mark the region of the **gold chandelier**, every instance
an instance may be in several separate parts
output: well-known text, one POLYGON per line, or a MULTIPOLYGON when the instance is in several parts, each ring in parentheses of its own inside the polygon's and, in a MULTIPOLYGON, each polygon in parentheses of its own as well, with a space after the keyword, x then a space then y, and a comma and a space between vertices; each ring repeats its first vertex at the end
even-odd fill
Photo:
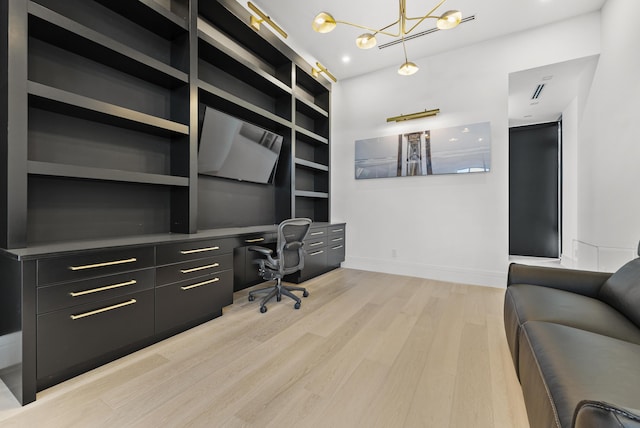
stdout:
POLYGON ((370 49, 377 45, 376 35, 380 34, 392 37, 400 37, 402 42, 404 53, 405 62, 399 67, 398 73, 402 75, 411 75, 418 71, 418 67, 415 63, 408 61, 407 56, 405 42, 405 37, 426 19, 437 19, 436 24, 437 28, 442 30, 454 28, 461 22, 462 18, 461 12, 457 10, 450 10, 440 15, 432 15, 447 0, 442 0, 433 8, 423 16, 419 17, 407 17, 406 10, 406 0, 399 0, 399 15, 397 20, 379 29, 375 29, 357 24, 337 20, 330 14, 326 12, 319 13, 313 20, 312 27, 316 32, 323 33, 327 33, 333 30, 337 24, 344 24, 363 29, 369 32, 362 34, 356 38, 356 45, 361 49, 370 49), (396 25, 398 26, 397 32, 390 32, 386 30, 396 25), (408 24, 414 24, 408 28, 408 24))

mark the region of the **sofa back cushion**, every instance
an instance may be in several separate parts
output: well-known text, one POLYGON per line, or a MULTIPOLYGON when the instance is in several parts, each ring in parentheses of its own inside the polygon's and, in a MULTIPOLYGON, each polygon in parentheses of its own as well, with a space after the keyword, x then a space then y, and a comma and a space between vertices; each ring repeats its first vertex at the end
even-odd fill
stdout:
POLYGON ((623 266, 608 279, 601 287, 599 294, 600 299, 616 309, 632 321, 636 325, 640 327, 640 258, 636 258, 623 266))

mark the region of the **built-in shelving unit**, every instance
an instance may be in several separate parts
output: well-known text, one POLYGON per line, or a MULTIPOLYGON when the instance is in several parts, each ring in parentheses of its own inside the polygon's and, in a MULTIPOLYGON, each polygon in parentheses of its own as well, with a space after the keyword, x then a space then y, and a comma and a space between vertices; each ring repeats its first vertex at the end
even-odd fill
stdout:
POLYGON ((8 50, 9 87, 25 89, 10 101, 16 111, 6 113, 14 135, 9 144, 7 159, 15 164, 7 179, 15 185, 7 189, 5 248, 17 248, 56 242, 172 232, 188 233, 206 229, 276 223, 293 216, 306 216, 315 221, 329 222, 329 154, 330 84, 322 77, 312 77, 311 67, 266 27, 258 31, 249 26, 249 12, 234 0, 201 1, 177 0, 19 0, 6 8, 12 38, 8 50), (197 175, 197 144, 205 106, 211 107, 284 136, 274 182, 269 186, 197 175))

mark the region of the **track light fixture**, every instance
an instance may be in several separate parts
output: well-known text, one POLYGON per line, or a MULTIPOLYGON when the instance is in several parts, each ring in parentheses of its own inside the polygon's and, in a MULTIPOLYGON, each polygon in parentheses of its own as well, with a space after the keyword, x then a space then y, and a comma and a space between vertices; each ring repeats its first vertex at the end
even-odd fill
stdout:
POLYGON ((434 109, 430 110, 426 110, 422 112, 418 112, 409 114, 396 116, 394 117, 390 117, 385 120, 388 122, 397 122, 422 118, 426 117, 435 116, 440 113, 440 109, 434 109))
POLYGON ((363 29, 367 31, 356 38, 356 45, 362 49, 370 49, 377 45, 376 35, 381 34, 402 39, 405 61, 398 70, 398 73, 402 75, 411 75, 418 71, 417 65, 407 60, 406 48, 404 44, 406 35, 408 34, 421 24, 425 19, 436 19, 436 25, 438 29, 444 30, 454 28, 461 22, 462 18, 461 12, 457 10, 450 10, 445 12, 441 15, 433 15, 438 8, 444 4, 447 0, 440 0, 437 5, 423 16, 419 17, 407 17, 406 10, 406 0, 399 0, 399 15, 397 20, 379 29, 375 29, 345 21, 336 20, 332 15, 326 12, 320 12, 314 19, 312 23, 312 27, 316 32, 323 33, 327 33, 333 30, 339 24, 343 24, 363 29), (396 25, 398 26, 397 32, 393 33, 386 30, 396 25), (418 21, 411 26, 407 26, 414 21, 418 21))

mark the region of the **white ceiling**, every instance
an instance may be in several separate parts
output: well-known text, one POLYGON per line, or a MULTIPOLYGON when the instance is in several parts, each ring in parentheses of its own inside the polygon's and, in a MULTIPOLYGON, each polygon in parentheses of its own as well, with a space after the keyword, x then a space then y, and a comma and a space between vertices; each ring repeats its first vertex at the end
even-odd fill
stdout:
MULTIPOLYGON (((388 67, 397 67, 405 61, 401 44, 382 49, 361 50, 356 47, 354 38, 366 31, 353 27, 339 24, 332 33, 320 34, 312 30, 311 23, 316 14, 323 11, 333 14, 334 18, 374 28, 382 28, 398 18, 398 0, 251 0, 290 35, 285 42, 312 64, 319 60, 339 81, 388 67), (344 62, 343 57, 348 57, 350 61, 344 62)), ((600 10, 607 0, 447 0, 437 10, 434 15, 453 9, 461 10, 463 17, 476 16, 473 20, 463 23, 454 29, 432 33, 406 42, 408 59, 421 65, 421 59, 448 50, 455 49, 483 41, 600 10)), ((509 115, 511 126, 556 120, 564 108, 575 96, 577 76, 596 66, 597 56, 587 60, 581 60, 515 73, 510 79, 509 115), (531 104, 531 95, 542 78, 551 75, 555 76, 546 84, 538 104, 531 104)), ((436 5, 439 0, 407 0, 407 16, 414 17, 423 15, 436 5)), ((412 34, 434 28, 435 20, 425 20, 412 34)), ((393 38, 382 35, 378 37, 378 45, 390 42, 393 38)), ((245 8, 247 0, 238 0, 245 8)), ((388 30, 395 33, 396 26, 388 30)))

